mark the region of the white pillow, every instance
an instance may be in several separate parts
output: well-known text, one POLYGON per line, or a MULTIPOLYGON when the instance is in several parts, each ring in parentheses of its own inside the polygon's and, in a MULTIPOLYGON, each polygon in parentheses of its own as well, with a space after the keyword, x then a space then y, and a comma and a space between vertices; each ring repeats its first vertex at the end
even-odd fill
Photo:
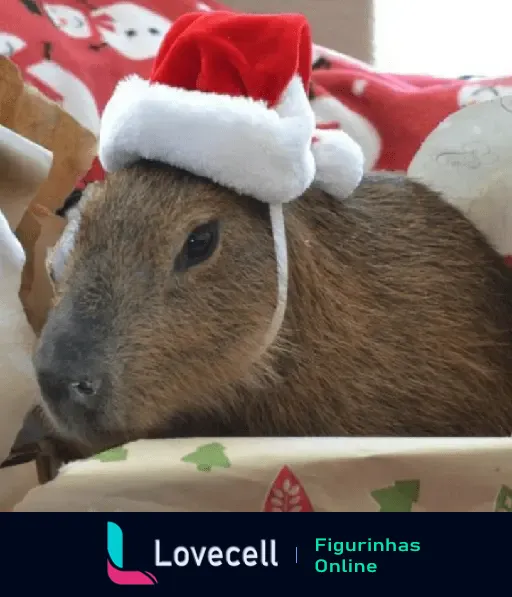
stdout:
POLYGON ((26 415, 36 402, 39 392, 32 364, 32 353, 35 340, 35 335, 27 320, 19 295, 22 271, 25 263, 25 255, 21 245, 12 231, 3 213, 0 210, 0 463, 7 458, 16 437, 22 426, 26 415))

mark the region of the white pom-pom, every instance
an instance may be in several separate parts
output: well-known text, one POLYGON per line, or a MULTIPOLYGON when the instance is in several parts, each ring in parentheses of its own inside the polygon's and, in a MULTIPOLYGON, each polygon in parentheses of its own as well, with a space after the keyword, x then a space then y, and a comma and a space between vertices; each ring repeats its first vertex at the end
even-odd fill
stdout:
POLYGON ((339 199, 347 198, 357 187, 360 183, 364 172, 364 157, 361 147, 347 134, 340 130, 315 130, 315 138, 311 148, 316 164, 316 173, 314 184, 332 196, 339 199))

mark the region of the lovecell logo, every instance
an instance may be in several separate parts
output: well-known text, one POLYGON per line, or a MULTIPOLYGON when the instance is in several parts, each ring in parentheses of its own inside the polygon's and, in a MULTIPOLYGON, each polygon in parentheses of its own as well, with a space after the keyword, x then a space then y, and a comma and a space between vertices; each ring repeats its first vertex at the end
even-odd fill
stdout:
POLYGON ((109 579, 116 584, 121 585, 153 585, 157 584, 157 580, 154 575, 149 572, 145 572, 136 570, 124 570, 123 540, 123 532, 118 524, 111 522, 107 522, 107 570, 109 579))

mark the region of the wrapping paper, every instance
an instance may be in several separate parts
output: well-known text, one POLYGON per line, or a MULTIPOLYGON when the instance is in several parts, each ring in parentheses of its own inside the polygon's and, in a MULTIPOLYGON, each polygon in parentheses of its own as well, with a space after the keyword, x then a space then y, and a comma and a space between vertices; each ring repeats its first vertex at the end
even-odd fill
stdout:
POLYGON ((53 511, 94 512, 135 511, 142 512, 301 512, 512 512, 512 439, 339 439, 335 438, 235 439, 202 438, 191 439, 138 441, 65 466, 55 480, 32 490, 15 508, 15 512, 53 511))
POLYGON ((27 149, 26 158, 11 162, 10 175, 2 174, 3 179, 11 188, 0 197, 0 208, 9 210, 9 216, 16 217, 13 228, 25 251, 25 257, 20 294, 29 322, 37 335, 43 326, 52 298, 51 286, 45 272, 44 262, 47 248, 53 245, 59 237, 65 222, 54 213, 61 205, 80 179, 88 172, 96 154, 96 137, 57 104, 23 80, 21 70, 10 60, 0 55, 0 125, 15 133, 31 147, 35 144, 52 153, 51 167, 38 187, 35 196, 30 195, 31 182, 28 173, 31 152, 27 149))

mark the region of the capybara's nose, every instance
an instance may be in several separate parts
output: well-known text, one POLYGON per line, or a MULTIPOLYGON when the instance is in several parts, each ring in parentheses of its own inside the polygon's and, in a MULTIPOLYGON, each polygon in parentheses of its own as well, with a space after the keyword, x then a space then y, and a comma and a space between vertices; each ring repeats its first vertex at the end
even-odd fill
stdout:
POLYGON ((96 408, 105 389, 106 379, 104 352, 102 347, 103 331, 107 327, 103 318, 92 318, 75 307, 76 299, 69 297, 61 301, 58 308, 51 311, 43 328, 33 357, 33 361, 43 400, 48 404, 65 408, 65 403, 78 405, 88 409, 96 408))
POLYGON ((100 380, 96 379, 77 379, 71 378, 65 372, 58 369, 50 369, 46 368, 37 370, 37 376, 40 388, 45 400, 49 402, 57 403, 61 403, 65 401, 71 401, 82 405, 87 408, 92 408, 96 407, 98 394, 101 384, 100 380))

